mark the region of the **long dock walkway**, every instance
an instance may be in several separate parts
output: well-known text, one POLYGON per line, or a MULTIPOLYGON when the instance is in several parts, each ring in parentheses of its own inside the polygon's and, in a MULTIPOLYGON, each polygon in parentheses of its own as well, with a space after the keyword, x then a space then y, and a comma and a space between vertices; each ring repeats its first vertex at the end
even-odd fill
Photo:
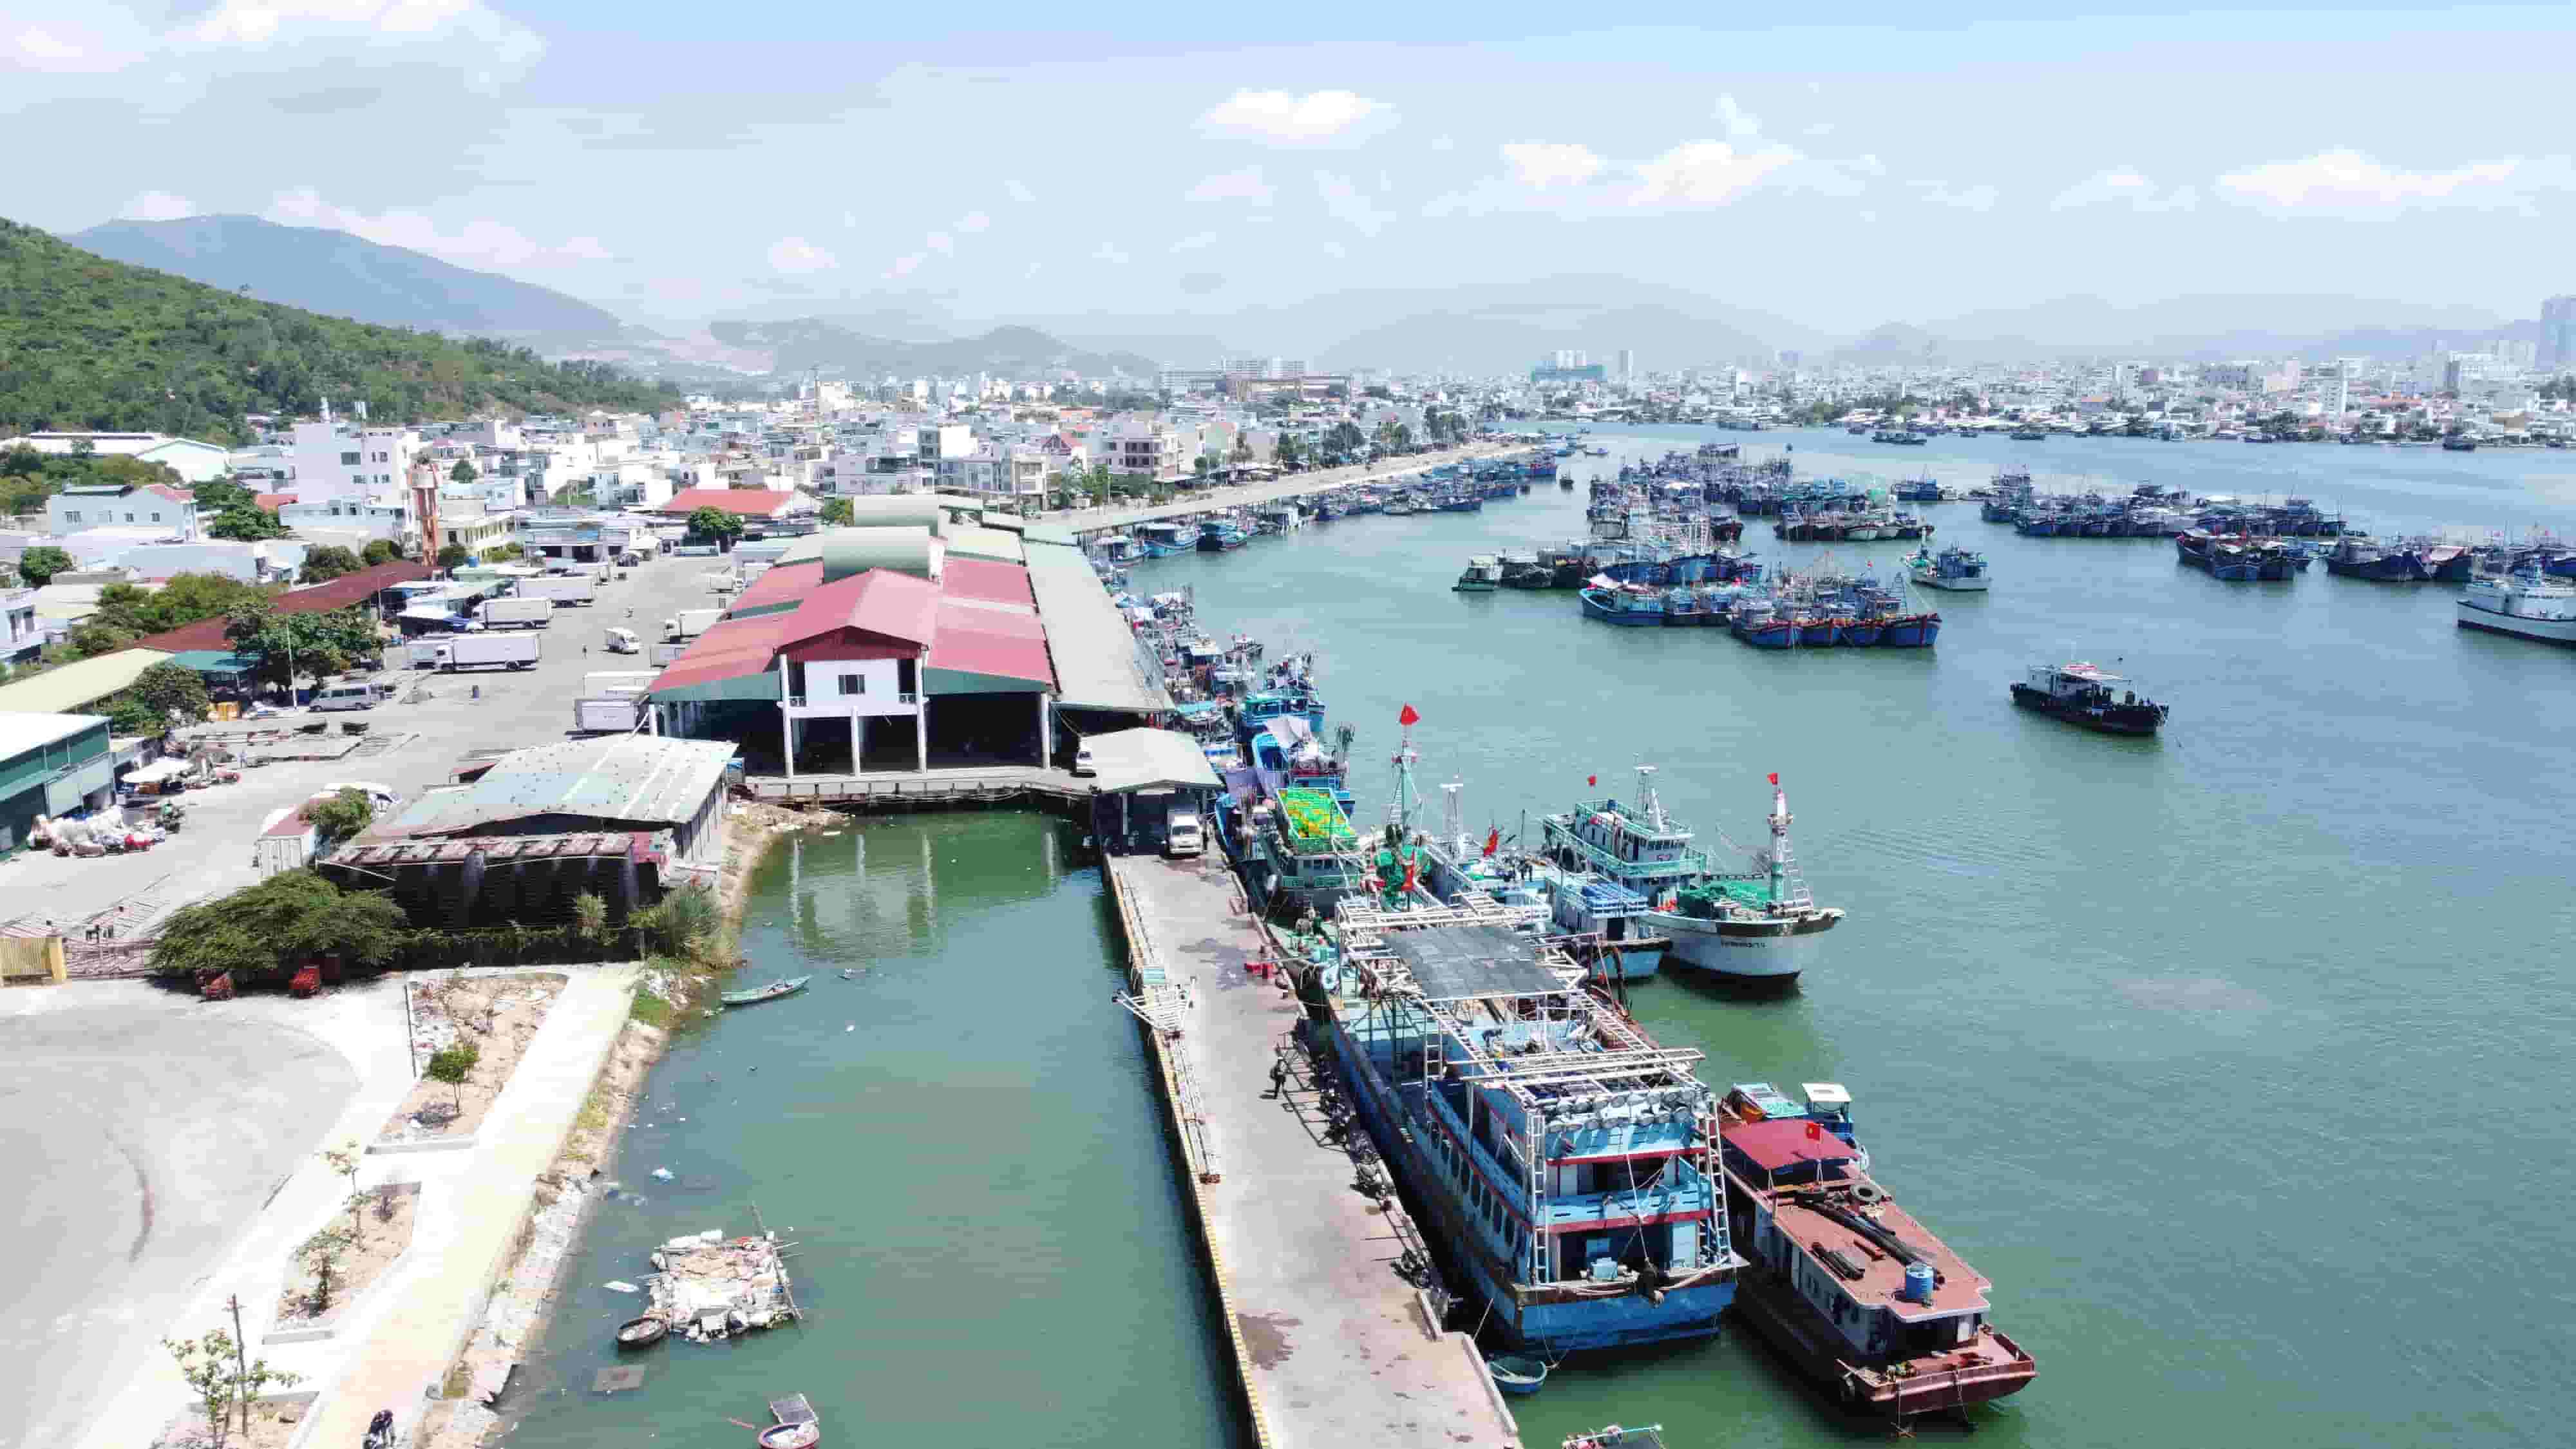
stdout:
POLYGON ((1273 480, 1233 487, 1196 490, 1168 505, 1075 510, 1047 513, 1042 520, 1084 535, 1226 507, 1253 506, 1363 482, 1384 482, 1414 475, 1448 463, 1534 451, 1533 443, 1477 443, 1420 455, 1393 466, 1356 465, 1291 474, 1273 480))
POLYGON ((1354 1189, 1355 1164, 1346 1153, 1318 1141, 1298 1114, 1267 1094, 1276 1046, 1298 1021, 1298 1006, 1273 983, 1244 972, 1243 961, 1266 957, 1267 945, 1220 860, 1110 857, 1106 871, 1130 943, 1133 979, 1164 984, 1138 993, 1191 1179, 1192 1198, 1258 1439, 1265 1449, 1351 1449, 1363 1445, 1518 1446, 1518 1433, 1469 1334, 1441 1332, 1423 1308, 1420 1293, 1393 1269, 1404 1248, 1388 1215, 1354 1189))
POLYGON ((864 809, 881 808, 898 810, 945 804, 1006 802, 1033 796, 1058 803, 1076 803, 1090 798, 1091 782, 1058 768, 1031 766, 991 766, 910 771, 882 771, 859 775, 759 775, 746 778, 743 788, 756 799, 777 803, 813 803, 864 809))

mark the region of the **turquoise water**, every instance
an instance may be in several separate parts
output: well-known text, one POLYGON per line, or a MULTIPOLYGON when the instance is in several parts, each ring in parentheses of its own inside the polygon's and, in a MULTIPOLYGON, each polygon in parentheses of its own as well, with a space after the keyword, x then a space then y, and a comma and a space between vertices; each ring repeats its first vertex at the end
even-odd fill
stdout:
MULTIPOLYGON (((2551 1228, 2576 1185, 2568 1154, 2576 797, 2568 776, 2576 655, 2454 628, 2448 592, 2307 576, 2286 585, 2226 585, 2178 566, 2166 541, 2021 539, 1960 504, 1930 509, 1942 533, 1994 558, 1994 593, 1936 598, 1947 623, 1936 651, 1750 651, 1716 630, 1616 630, 1581 620, 1571 595, 1449 593, 1468 554, 1580 535, 1582 496, 1547 489, 1473 515, 1348 519, 1222 556, 1184 555, 1139 566, 1139 588, 1193 584, 1210 623, 1320 650, 1333 717, 1358 726, 1362 818, 1377 819, 1399 707, 1416 705, 1424 786, 1462 778, 1470 827, 1504 829, 1652 762, 1668 806, 1703 833, 1758 844, 1772 769, 1789 785, 1799 855, 1819 899, 1850 910, 1795 996, 1747 1002, 1667 977, 1637 990, 1636 1010, 1664 1040, 1705 1050, 1710 1080, 1844 1081, 1886 1181, 1995 1282, 1996 1320, 2040 1358, 2037 1384, 1976 1418, 1986 1446, 2500 1446, 2565 1443, 2558 1389, 2576 1290, 2551 1228), (2114 659, 2175 712, 2160 740, 2095 737, 2010 708, 2004 687, 2032 661, 2114 659)), ((1241 1444, 1135 1031, 1111 1003, 1115 935, 1061 825, 998 813, 856 823, 773 856, 752 898, 749 977, 824 970, 806 996, 732 1015, 667 1058, 620 1170, 651 1202, 607 1211, 586 1244, 511 1445, 742 1444, 765 1396, 802 1390, 858 1443, 905 1443, 955 1421, 955 1444, 1241 1444), (694 1227, 743 1225, 753 1198, 774 1226, 794 1225, 811 1325, 728 1347, 658 1349, 640 1398, 581 1395, 628 1300, 597 1285, 640 1275, 648 1245, 694 1227), (655 1164, 711 1187, 655 1190, 655 1164)), ((1981 481, 2008 456, 2051 475, 2315 498, 2376 527, 2576 528, 2569 455, 2063 440, 2033 446, 1951 438, 1901 452, 1820 433, 1716 435, 1832 470, 1981 481)), ((1611 1420, 1664 1422, 1679 1446, 1862 1446, 1885 1432, 1834 1417, 1753 1340, 1725 1340, 1564 1368, 1518 1411, 1531 1446, 1611 1420)), ((1892 560, 1910 544, 1780 546, 1756 525, 1760 553, 1892 560)), ((1617 444, 1650 455, 1706 435, 1668 428, 1617 444)), ((1618 459, 1566 460, 1584 479, 1618 459)))
MULTIPOLYGON (((2576 790, 2569 781, 2576 656, 2454 628, 2450 593, 2309 575, 2286 585, 2227 585, 2176 565, 2169 541, 2022 539, 1963 504, 1932 507, 1941 540, 1983 548, 1995 562, 1993 593, 1933 596, 1947 621, 1936 651, 1751 651, 1717 630, 1619 630, 1581 619, 1571 595, 1448 592, 1468 554, 1580 536, 1583 492, 1543 489, 1475 515, 1345 519, 1223 557, 1181 556, 1138 567, 1139 588, 1192 584, 1208 620, 1321 648, 1333 718, 1359 726, 1361 815, 1378 819, 1401 705, 1416 705, 1423 786, 1463 779, 1469 828, 1504 828, 1654 763, 1666 805, 1703 833, 1759 845, 1770 770, 1788 784, 1800 859, 1819 900, 1849 909, 1797 996, 1746 1003, 1668 977, 1638 990, 1636 1010, 1668 1042, 1704 1049, 1711 1080, 1844 1081, 1885 1179, 1995 1283, 1996 1320, 2040 1359, 2035 1386, 1976 1417, 1984 1445, 2498 1445, 2566 1442, 2555 1382, 2576 1310, 2576 1277, 2546 1237, 2576 1178, 2563 1144, 2576 1093, 2563 1066, 2576 1018, 2564 957, 2576 929, 2576 790), (2005 687, 2029 662, 2114 660, 2174 711, 2161 740, 2097 737, 2010 708, 2005 687)), ((1617 445, 1647 456, 1719 435, 1759 456, 1792 444, 1803 468, 1982 482, 2007 455, 2050 474, 2318 499, 2377 527, 2576 528, 2566 454, 1960 439, 1873 454, 1841 433, 1711 435, 1667 428, 1617 445)), ((1884 1437, 1828 1415, 1755 1340, 1729 1340, 1607 1365, 1570 1364, 1519 1412, 1532 1445, 1611 1420, 1664 1422, 1684 1445, 1822 1446, 1884 1437)), ((1895 560, 1911 544, 1781 546, 1757 523, 1746 545, 1767 557, 1895 560)), ((1619 459, 1565 459, 1586 480, 1619 459)))
POLYGON ((1134 1020, 1110 1000, 1120 983, 1097 870, 1072 870, 1070 828, 1040 815, 999 813, 863 820, 785 838, 757 874, 748 902, 743 983, 816 972, 804 994, 738 1011, 680 1040, 651 1076, 649 1098, 614 1170, 646 1203, 602 1207, 581 1247, 540 1353, 511 1399, 512 1449, 748 1445, 769 1397, 807 1393, 835 1444, 1037 1445, 1114 1442, 1224 1446, 1239 1442, 1223 1346, 1167 1158, 1158 1106, 1134 1020), (639 1301, 600 1285, 643 1278, 656 1243, 707 1227, 750 1232, 753 1205, 784 1238, 804 1244, 790 1265, 808 1323, 714 1346, 676 1343, 620 1357, 609 1334, 639 1301), (647 1367, 641 1391, 604 1398, 586 1392, 597 1368, 621 1361, 647 1367))

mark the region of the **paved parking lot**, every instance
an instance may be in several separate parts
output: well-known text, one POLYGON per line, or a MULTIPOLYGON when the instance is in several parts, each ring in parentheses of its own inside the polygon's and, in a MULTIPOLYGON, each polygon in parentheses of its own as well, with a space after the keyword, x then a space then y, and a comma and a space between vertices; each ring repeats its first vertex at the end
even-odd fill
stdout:
POLYGON ((370 710, 203 727, 216 734, 319 719, 332 721, 330 740, 340 742, 341 721, 363 720, 368 734, 341 760, 272 763, 244 771, 242 782, 186 792, 187 821, 177 836, 142 854, 85 858, 26 853, 0 867, 0 897, 11 901, 8 917, 28 910, 69 930, 126 899, 140 896, 157 905, 220 894, 257 880, 251 845, 269 815, 340 781, 387 783, 407 800, 431 786, 447 783, 458 758, 474 750, 502 750, 558 740, 571 733, 573 708, 585 673, 649 668, 644 656, 607 654, 603 642, 608 626, 629 626, 649 642, 673 611, 714 602, 702 577, 722 561, 699 558, 662 558, 602 587, 596 604, 559 610, 546 631, 541 663, 526 671, 480 670, 451 674, 396 670, 405 684, 395 700, 370 710))

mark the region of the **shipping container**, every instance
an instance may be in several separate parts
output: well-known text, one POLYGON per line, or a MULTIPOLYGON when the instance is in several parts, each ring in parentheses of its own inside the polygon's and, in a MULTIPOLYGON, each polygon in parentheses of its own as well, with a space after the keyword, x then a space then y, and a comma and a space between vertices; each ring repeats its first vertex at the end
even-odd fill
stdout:
POLYGON ((551 598, 499 598, 485 601, 476 606, 475 617, 488 628, 544 629, 550 624, 555 605, 551 598))

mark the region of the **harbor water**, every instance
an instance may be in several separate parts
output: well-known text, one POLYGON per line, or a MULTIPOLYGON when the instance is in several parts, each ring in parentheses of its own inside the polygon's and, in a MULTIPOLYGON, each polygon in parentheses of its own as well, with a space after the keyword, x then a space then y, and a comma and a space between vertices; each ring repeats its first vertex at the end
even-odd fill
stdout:
MULTIPOLYGON (((1994 1282, 1995 1320, 2039 1358, 2035 1385, 1974 1417, 1985 1446, 2515 1446, 2565 1442, 2555 1382, 2576 1310, 2576 1273, 2545 1246, 2576 1179, 2565 1145, 2576 999, 2563 958, 2576 929, 2569 652, 2455 629, 2451 590, 2327 578, 2235 586, 2178 566, 2169 540, 2022 539, 1961 503, 1926 507, 1939 535, 1994 559, 1991 594, 1929 596, 1947 620, 1936 650, 1752 650, 1717 629, 1614 629, 1583 620, 1571 594, 1449 591, 1467 555, 1580 537, 1584 493, 1546 487, 1475 514, 1348 518, 1223 554, 1138 563, 1139 592, 1192 585, 1209 626, 1319 651, 1331 719, 1356 725, 1361 822, 1380 819, 1400 706, 1415 705, 1423 786, 1463 779, 1469 829, 1535 838, 1524 818, 1631 784, 1649 762, 1667 806, 1718 852, 1761 843, 1771 770, 1788 786, 1802 868, 1819 901, 1849 910, 1795 993, 1747 1000, 1667 974, 1636 989, 1633 1009, 1666 1043, 1703 1049, 1710 1082, 1841 1080, 1883 1180, 1994 1282), (2174 709, 2160 739, 2098 737, 2010 707, 2005 686, 2033 662, 2114 666, 2174 709)), ((617 1170, 646 1203, 607 1207, 589 1231, 508 1444, 743 1444, 765 1398, 799 1390, 858 1443, 1239 1445, 1226 1364, 1133 1026, 1113 1006, 1115 934, 1064 825, 998 812, 862 822, 792 838, 764 867, 749 904, 746 982, 816 971, 805 995, 729 1015, 672 1051, 617 1170), (651 1244, 700 1227, 747 1228, 751 1201, 802 1250, 793 1265, 813 1322, 728 1346, 655 1349, 640 1393, 601 1400, 585 1390, 631 1300, 599 1285, 640 1276, 651 1244)), ((2576 527, 2576 465, 2564 454, 2058 440, 1879 448, 1836 434, 1598 429, 1617 457, 1563 460, 1577 479, 1715 437, 1759 458, 1793 445, 1802 471, 1981 482, 2010 460, 2041 476, 2316 499, 2378 529, 2576 527)), ((1611 1421, 1663 1423, 1676 1446, 1860 1446, 1886 1430, 1835 1416, 1747 1332, 1562 1367, 1515 1410, 1532 1447, 1611 1421)), ((1757 520, 1743 545, 1765 557, 1893 563, 1911 544, 1778 545, 1757 520)))
POLYGON ((834 1444, 1242 1444, 1224 1342, 1168 1153, 1144 1041, 1112 996, 1121 984, 1115 934, 1097 869, 1074 869, 1072 827, 1035 813, 1000 812, 857 820, 783 837, 751 883, 738 987, 811 972, 806 990, 683 1033, 660 1065, 613 1172, 635 1196, 599 1207, 578 1250, 541 1348, 505 1401, 512 1449, 748 1445, 769 1398, 807 1394, 834 1444), (808 1322, 710 1346, 673 1341, 640 1353, 616 1353, 610 1334, 642 1301, 602 1285, 643 1279, 652 1247, 687 1232, 752 1232, 753 1208, 796 1249, 787 1264, 808 1322), (642 1365, 645 1385, 610 1397, 589 1392, 598 1368, 642 1365))

